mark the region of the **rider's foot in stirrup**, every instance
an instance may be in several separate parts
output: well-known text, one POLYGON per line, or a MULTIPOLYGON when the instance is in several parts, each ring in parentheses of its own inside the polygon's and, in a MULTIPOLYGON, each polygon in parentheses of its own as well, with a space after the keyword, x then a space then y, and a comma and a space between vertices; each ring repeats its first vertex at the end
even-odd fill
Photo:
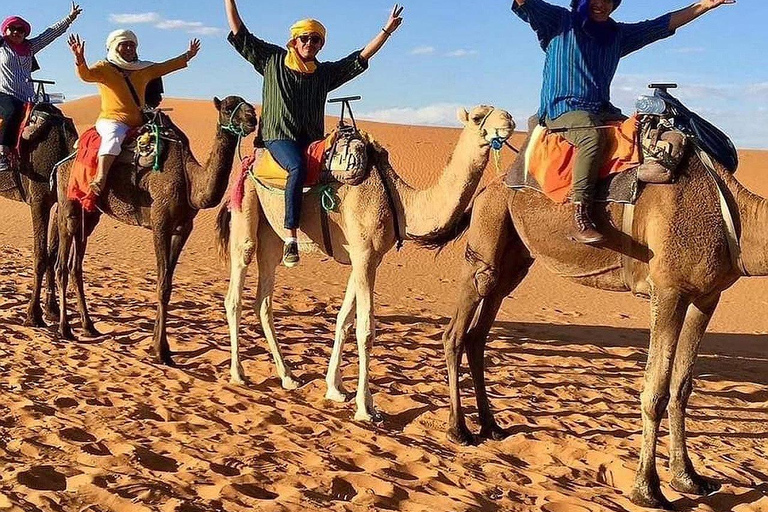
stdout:
POLYGON ((297 266, 299 263, 300 259, 298 247, 298 243, 295 241, 287 241, 284 246, 284 250, 282 262, 286 267, 291 268, 297 266))
POLYGON ((6 172, 10 170, 11 166, 10 159, 7 154, 3 153, 1 154, 0 155, 0 172, 6 172))
POLYGON ((100 196, 103 190, 103 184, 97 180, 93 180, 90 184, 89 187, 92 193, 96 196, 100 196))

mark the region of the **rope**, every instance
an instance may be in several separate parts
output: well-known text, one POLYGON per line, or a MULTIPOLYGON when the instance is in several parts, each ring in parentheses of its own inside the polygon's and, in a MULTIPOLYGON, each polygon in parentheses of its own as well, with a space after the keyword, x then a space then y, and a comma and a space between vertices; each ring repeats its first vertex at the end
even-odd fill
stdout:
POLYGON ((153 171, 158 172, 160 169, 160 156, 162 149, 162 143, 160 135, 160 130, 159 126, 157 122, 153 120, 152 124, 153 132, 155 139, 156 148, 155 149, 155 155, 153 167, 153 171))
POLYGON ((338 206, 338 200, 335 194, 333 187, 329 184, 325 184, 320 187, 318 191, 322 208, 327 212, 337 211, 336 210, 338 206))

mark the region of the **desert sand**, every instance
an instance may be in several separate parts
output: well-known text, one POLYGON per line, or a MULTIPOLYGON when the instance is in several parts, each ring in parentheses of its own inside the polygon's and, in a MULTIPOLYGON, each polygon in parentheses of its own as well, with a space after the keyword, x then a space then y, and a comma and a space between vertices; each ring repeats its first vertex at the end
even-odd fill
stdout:
MULTIPOLYGON (((229 343, 223 305, 228 273, 216 260, 213 226, 215 210, 201 212, 177 270, 168 331, 178 368, 159 367, 149 358, 155 306, 154 258, 149 232, 104 219, 90 240, 85 266, 87 293, 92 314, 104 336, 70 343, 58 340, 54 330, 21 327, 31 284, 31 237, 27 206, 0 198, 0 510, 101 512, 158 511, 171 512, 281 510, 523 511, 568 512, 640 510, 628 501, 640 443, 639 396, 648 340, 648 305, 641 298, 578 287, 537 267, 501 308, 487 353, 489 393, 500 424, 512 430, 509 439, 468 448, 448 444, 444 432, 448 409, 441 335, 451 313, 464 248, 461 240, 439 255, 408 243, 402 252, 389 254, 380 268, 376 291, 377 336, 371 368, 372 390, 386 420, 381 426, 353 422, 354 405, 326 402, 324 377, 348 269, 318 255, 305 256, 297 269, 280 268, 275 296, 277 325, 284 353, 303 385, 292 393, 281 388, 253 309, 254 275, 247 285, 241 355, 250 383, 244 387, 229 385, 229 343)), ((679 495, 668 486, 669 475, 660 464, 663 490, 679 510, 768 512, 768 360, 765 279, 743 279, 725 293, 702 348, 689 410, 689 445, 695 466, 706 476, 723 481, 723 490, 705 499, 679 495)), ((388 146, 394 165, 413 186, 434 183, 456 140, 459 130, 363 123, 363 127, 388 146)), ((216 124, 212 102, 168 99, 174 120, 188 133, 198 159, 205 159, 216 124)), ((753 191, 768 196, 768 152, 744 151, 737 177, 753 191)), ((81 131, 94 121, 99 106, 95 97, 65 105, 81 131)), ((355 343, 346 345, 344 375, 349 390, 357 378, 355 343)), ((474 403, 465 395, 471 428, 477 429, 474 403)), ((660 461, 667 457, 666 421, 660 443, 660 461)), ((510 164, 514 155, 506 151, 501 168, 510 164)), ((466 367, 461 386, 472 386, 466 367)), ((492 164, 486 171, 488 179, 498 173, 492 164)))

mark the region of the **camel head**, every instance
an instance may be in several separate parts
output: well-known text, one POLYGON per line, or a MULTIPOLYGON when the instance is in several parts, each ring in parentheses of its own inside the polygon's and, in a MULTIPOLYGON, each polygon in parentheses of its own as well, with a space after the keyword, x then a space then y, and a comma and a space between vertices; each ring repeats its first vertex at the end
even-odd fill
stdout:
POLYGON ((239 96, 228 96, 222 100, 216 97, 214 99, 214 104, 219 113, 219 117, 218 121, 219 125, 223 129, 244 137, 256 131, 258 124, 258 118, 254 107, 239 96))
POLYGON ((512 136, 516 125, 511 115, 507 111, 487 105, 481 105, 473 108, 469 113, 465 108, 458 111, 458 119, 464 126, 464 133, 471 135, 476 139, 480 147, 492 147, 495 149, 500 149, 501 145, 512 136))

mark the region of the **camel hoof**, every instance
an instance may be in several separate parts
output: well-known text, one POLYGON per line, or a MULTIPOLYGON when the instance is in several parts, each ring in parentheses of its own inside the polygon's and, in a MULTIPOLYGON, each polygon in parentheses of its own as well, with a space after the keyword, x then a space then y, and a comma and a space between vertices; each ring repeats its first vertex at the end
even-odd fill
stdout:
POLYGON ((346 402, 348 398, 346 393, 343 389, 331 387, 328 387, 325 395, 325 399, 340 403, 346 402))
POLYGON ((47 327, 47 325, 43 319, 41 314, 31 314, 33 315, 28 315, 23 325, 26 327, 43 328, 47 327))
POLYGON ((91 337, 94 338, 103 336, 103 332, 102 334, 99 330, 97 330, 93 324, 87 324, 83 329, 83 330, 87 337, 91 337))
POLYGON ((300 382, 294 379, 292 376, 288 375, 289 376, 284 376, 281 380, 282 387, 287 390, 294 390, 300 387, 300 382))
POLYGON ((175 367, 177 366, 175 362, 173 360, 170 354, 171 353, 163 353, 165 354, 161 354, 157 357, 158 363, 169 367, 175 367))
POLYGON ((671 486, 674 490, 683 494, 689 494, 699 496, 708 496, 720 490, 721 484, 715 481, 703 478, 695 473, 691 475, 678 475, 672 479, 671 486))
POLYGON ((502 428, 496 424, 491 425, 493 426, 486 427, 482 427, 479 436, 480 438, 493 440, 496 441, 500 441, 505 439, 510 436, 510 432, 502 428))
POLYGON ((230 380, 230 384, 241 386, 247 385, 247 381, 245 377, 240 375, 232 374, 231 373, 230 380))
POLYGON ((53 302, 53 303, 47 305, 44 314, 45 318, 49 321, 54 322, 58 320, 60 315, 60 311, 57 303, 53 302))
POLYGON ((666 499, 658 488, 654 489, 650 487, 642 488, 635 486, 632 491, 629 498, 632 503, 640 507, 667 510, 675 510, 671 503, 666 499))
POLYGON ((66 327, 62 328, 60 326, 59 331, 59 337, 62 339, 72 341, 77 341, 77 339, 74 335, 70 327, 66 327))
POLYGON ((383 415, 376 410, 372 410, 370 413, 364 409, 358 409, 354 417, 355 421, 379 424, 383 423, 384 419, 383 415))
POLYGON ((471 446, 476 444, 476 439, 474 435, 465 427, 453 427, 449 428, 446 435, 449 441, 464 446, 471 446))

